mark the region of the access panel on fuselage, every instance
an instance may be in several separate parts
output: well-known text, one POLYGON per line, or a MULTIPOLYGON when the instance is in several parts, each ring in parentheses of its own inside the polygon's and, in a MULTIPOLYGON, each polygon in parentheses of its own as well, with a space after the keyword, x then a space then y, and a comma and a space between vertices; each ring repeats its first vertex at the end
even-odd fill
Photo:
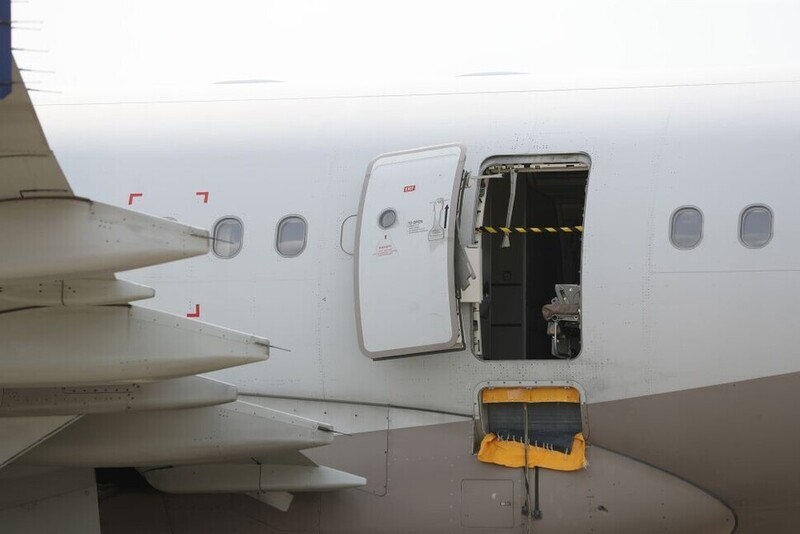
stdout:
POLYGON ((465 148, 460 145, 443 145, 381 155, 368 166, 360 203, 355 258, 355 282, 357 325, 360 348, 372 359, 454 349, 459 336, 456 310, 457 304, 454 281, 455 217, 457 198, 463 171, 465 148))

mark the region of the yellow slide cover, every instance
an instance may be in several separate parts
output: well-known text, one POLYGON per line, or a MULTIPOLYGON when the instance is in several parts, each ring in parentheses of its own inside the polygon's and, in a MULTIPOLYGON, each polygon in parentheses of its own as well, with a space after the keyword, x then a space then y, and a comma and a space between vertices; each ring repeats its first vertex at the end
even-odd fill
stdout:
MULTIPOLYGON (((506 403, 579 403, 581 399, 578 389, 567 387, 502 388, 484 389, 481 393, 481 400, 483 404, 506 403)), ((574 437, 572 446, 569 454, 534 445, 528 445, 528 467, 539 467, 563 471, 575 471, 586 467, 586 445, 583 433, 577 433, 574 437)), ((517 468, 525 466, 525 444, 511 440, 503 440, 493 433, 488 433, 481 442, 478 459, 483 462, 517 468)))
POLYGON ((555 402, 580 403, 580 394, 577 389, 569 387, 537 387, 535 388, 491 388, 482 390, 481 395, 481 399, 483 404, 502 403, 536 403, 555 402))
MULTIPOLYGON (((528 446, 528 468, 539 467, 562 471, 574 471, 587 467, 585 441, 582 433, 577 433, 574 438, 570 454, 531 445, 528 446)), ((514 468, 523 467, 525 463, 525 444, 514 441, 501 440, 493 433, 489 433, 483 438, 478 455, 478 459, 483 462, 496 464, 514 468)))

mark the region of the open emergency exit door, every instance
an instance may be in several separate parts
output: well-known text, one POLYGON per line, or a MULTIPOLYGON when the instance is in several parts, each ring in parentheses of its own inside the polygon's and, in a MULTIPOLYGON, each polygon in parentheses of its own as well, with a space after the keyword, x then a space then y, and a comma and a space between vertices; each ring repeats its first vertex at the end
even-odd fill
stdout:
POLYGON ((385 154, 378 157, 368 167, 360 202, 356 237, 355 270, 356 319, 359 343, 364 354, 374 359, 459 349, 458 305, 455 288, 456 219, 457 205, 465 158, 465 147, 454 144, 436 146, 385 154))

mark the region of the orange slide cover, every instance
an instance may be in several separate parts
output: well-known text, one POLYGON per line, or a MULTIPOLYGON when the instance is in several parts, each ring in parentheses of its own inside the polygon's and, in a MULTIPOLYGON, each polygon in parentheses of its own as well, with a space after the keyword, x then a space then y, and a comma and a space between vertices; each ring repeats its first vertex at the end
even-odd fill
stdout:
MULTIPOLYGON (((486 389, 481 392, 481 399, 484 404, 497 403, 530 403, 561 402, 580 403, 580 394, 576 389, 567 387, 542 387, 540 388, 500 388, 486 389)), ((569 454, 534 445, 527 445, 528 468, 539 467, 563 471, 573 471, 585 468, 587 464, 585 439, 581 432, 574 436, 572 447, 569 454)), ((481 442, 478 457, 479 461, 515 468, 523 467, 525 463, 525 444, 516 441, 502 440, 494 433, 488 433, 481 442)))

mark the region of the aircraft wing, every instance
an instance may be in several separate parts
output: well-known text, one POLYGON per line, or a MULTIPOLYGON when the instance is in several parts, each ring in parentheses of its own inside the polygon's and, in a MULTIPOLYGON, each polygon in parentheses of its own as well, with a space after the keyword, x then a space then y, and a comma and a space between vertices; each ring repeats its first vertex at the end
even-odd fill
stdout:
POLYGON ((0 200, 24 198, 28 195, 73 196, 72 191, 55 157, 49 147, 41 126, 37 118, 28 93, 25 89, 19 70, 16 65, 12 63, 11 93, 0 101, 0 108, 3 117, 0 123, 0 200))
POLYGON ((196 375, 268 359, 271 343, 265 338, 130 304, 155 295, 155 289, 115 278, 115 273, 203 255, 210 249, 209 231, 161 218, 76 196, 50 149, 16 64, 11 63, 11 92, 0 96, 0 224, 7 231, 0 233, 0 339, 4 340, 0 355, 0 524, 33 533, 50 516, 60 527, 73 523, 77 532, 99 532, 99 522, 65 518, 62 512, 82 510, 81 518, 98 516, 93 467, 139 467, 190 464, 194 467, 147 472, 147 479, 163 489, 244 492, 278 507, 288 506, 288 491, 328 490, 365 484, 362 478, 315 465, 290 463, 236 464, 243 459, 289 453, 330 443, 334 436, 329 425, 238 401, 236 387, 196 375), (29 490, 23 493, 7 490, 22 483, 29 490), (53 514, 40 513, 41 507, 52 506, 53 514), (268 485, 262 478, 272 472, 268 485))
MULTIPOLYGON (((0 99, 0 225, 7 230, 0 235, 0 247, 5 251, 0 266, 0 336, 4 340, 0 359, 0 388, 5 389, 4 399, 11 398, 9 389, 101 386, 111 384, 132 384, 177 378, 267 359, 269 352, 269 340, 149 309, 131 307, 130 302, 150 298, 156 293, 152 288, 117 279, 114 273, 203 255, 209 251, 210 236, 207 230, 75 196, 47 142, 18 69, 12 61, 11 93, 0 99)), ((37 415, 80 415, 75 413, 63 414, 55 404, 52 412, 37 415)), ((7 402, 0 402, 0 416, 5 415, 7 402)))
POLYGON ((200 465, 157 467, 140 470, 152 486, 166 493, 177 494, 244 493, 282 511, 287 511, 292 501, 294 492, 328 491, 361 487, 367 483, 363 477, 327 467, 318 465, 300 452, 284 454, 275 454, 238 463, 220 463, 200 465))

